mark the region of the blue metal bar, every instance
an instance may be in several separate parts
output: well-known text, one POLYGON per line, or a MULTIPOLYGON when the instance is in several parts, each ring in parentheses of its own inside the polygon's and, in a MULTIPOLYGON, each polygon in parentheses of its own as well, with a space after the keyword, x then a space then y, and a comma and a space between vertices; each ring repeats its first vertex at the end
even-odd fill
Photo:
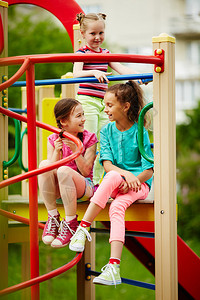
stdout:
MULTIPOLYGON (((139 287, 148 289, 155 290, 155 284, 152 284, 139 281, 129 279, 125 278, 122 278, 121 276, 122 283, 123 283, 139 287)), ((97 276, 101 274, 102 273, 90 270, 90 268, 86 268, 87 271, 86 276, 90 275, 97 276)))
POLYGON ((20 114, 23 113, 27 113, 27 109, 23 109, 25 110, 18 108, 8 108, 9 110, 20 114))
MULTIPOLYGON (((92 82, 98 82, 98 80, 94 77, 84 77, 80 78, 73 78, 57 79, 37 80, 35 80, 35 86, 51 85, 62 84, 71 84, 75 83, 92 82)), ((107 76, 107 77, 109 81, 128 80, 135 80, 140 79, 144 80, 144 83, 148 82, 153 80, 153 74, 151 73, 147 73, 145 74, 133 74, 123 75, 107 76)), ((26 81, 17 81, 10 87, 19 87, 26 86, 26 81)))
MULTIPOLYGON (((152 232, 147 232, 131 231, 126 231, 125 234, 127 236, 141 237, 150 238, 154 238, 154 233, 152 232)), ((91 232, 100 233, 106 233, 106 234, 110 233, 110 230, 109 229, 105 229, 93 228, 93 226, 90 230, 91 232)))

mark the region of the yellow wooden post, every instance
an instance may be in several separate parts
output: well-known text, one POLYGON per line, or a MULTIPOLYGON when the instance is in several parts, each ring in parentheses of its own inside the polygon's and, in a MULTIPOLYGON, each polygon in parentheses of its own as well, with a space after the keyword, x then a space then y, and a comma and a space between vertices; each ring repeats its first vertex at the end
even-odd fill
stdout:
MULTIPOLYGON (((37 110, 38 120, 41 121, 42 121, 42 102, 44 98, 54 98, 55 96, 55 85, 49 85, 47 86, 40 86, 38 90, 38 99, 37 110)), ((43 159, 43 153, 42 149, 43 145, 43 138, 42 129, 38 129, 38 138, 39 136, 38 143, 39 147, 38 158, 38 162, 41 162, 43 159)), ((47 111, 46 113, 48 113, 47 111)))
MULTIPOLYGON (((22 282, 30 279, 30 241, 23 241, 21 245, 21 259, 22 257, 21 264, 21 274, 22 282)), ((27 289, 23 289, 21 293, 21 300, 27 300, 31 299, 31 288, 25 288, 27 289)))
MULTIPOLYGON (((62 93, 61 97, 64 98, 76 98, 76 96, 79 84, 63 84, 62 87, 62 93)), ((74 54, 82 45, 83 47, 83 40, 82 36, 80 32, 80 26, 79 24, 75 24, 73 25, 74 35, 74 44, 73 46, 74 50, 74 54)), ((72 73, 69 72, 62 76, 60 77, 62 78, 73 78, 73 73, 72 73)))
MULTIPOLYGON (((8 221, 6 217, 0 216, 0 267, 0 289, 6 288, 8 285, 8 221)), ((8 161, 8 118, 2 114, 0 114, 1 141, 0 146, 0 181, 1 181, 8 176, 6 169, 4 174, 2 166, 3 161, 8 161)), ((0 56, 1 57, 7 57, 8 53, 8 3, 0 0, 0 15, 3 27, 4 37, 4 47, 3 51, 0 56)), ((8 108, 7 98, 8 100, 8 95, 4 91, 0 93, 0 105, 8 108)), ((2 200, 8 200, 8 188, 4 188, 0 190, 0 205, 2 208, 2 200)), ((7 79, 3 76, 8 76, 8 67, 4 66, 0 68, 0 84, 3 80, 7 79)))
POLYGON ((80 32, 80 26, 79 24, 75 24, 73 25, 74 35, 74 52, 75 52, 81 47, 84 45, 84 40, 80 32))
MULTIPOLYGON (((62 84, 62 93, 61 97, 64 98, 75 98, 76 93, 75 90, 75 84, 62 84)), ((71 72, 66 73, 65 75, 61 76, 62 79, 73 78, 73 73, 71 72)))
POLYGON ((153 49, 163 49, 165 53, 164 73, 157 73, 154 71, 153 77, 154 127, 154 158, 155 162, 154 169, 154 189, 155 199, 154 203, 155 219, 155 270, 156 300, 178 300, 177 262, 177 233, 176 210, 176 132, 175 109, 175 38, 171 37, 166 34, 161 34, 160 36, 152 38, 153 45, 153 49))

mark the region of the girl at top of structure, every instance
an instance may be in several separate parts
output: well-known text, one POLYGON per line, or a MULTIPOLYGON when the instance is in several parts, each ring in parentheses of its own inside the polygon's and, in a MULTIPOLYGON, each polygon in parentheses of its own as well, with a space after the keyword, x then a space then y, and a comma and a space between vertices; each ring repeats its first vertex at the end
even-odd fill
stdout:
MULTIPOLYGON (((74 62, 73 75, 75 77, 86 77, 93 76, 97 78, 99 83, 89 82, 80 83, 77 94, 77 98, 83 106, 86 117, 86 128, 90 131, 96 133, 98 140, 101 127, 108 123, 108 119, 104 112, 104 104, 103 100, 106 90, 108 87, 108 82, 107 75, 113 74, 107 72, 108 66, 109 66, 119 74, 132 74, 136 72, 118 62, 96 62, 94 61, 90 62, 74 62)), ((76 53, 81 54, 99 53, 103 54, 110 53, 109 49, 100 48, 104 40, 105 32, 105 23, 106 15, 101 13, 90 13, 85 15, 81 13, 77 15, 77 19, 80 24, 80 31, 85 41, 85 45, 79 49, 78 49, 76 53)), ((99 173, 103 171, 103 169, 98 167, 98 161, 96 159, 94 171, 94 182, 98 184, 99 178, 99 173)))
MULTIPOLYGON (((149 162, 141 156, 138 144, 138 120, 139 114, 144 105, 142 91, 139 85, 131 80, 126 83, 114 85, 108 88, 104 97, 105 107, 105 112, 108 116, 111 122, 104 126, 100 133, 101 137, 100 142, 101 146, 100 155, 100 162, 104 167, 106 174, 102 182, 93 196, 82 220, 75 234, 72 238, 70 243, 69 248, 74 251, 80 252, 84 251, 86 237, 91 240, 89 232, 91 223, 102 209, 104 209, 109 198, 114 198, 109 207, 110 227, 110 238, 111 250, 109 262, 106 266, 102 268, 102 273, 92 281, 95 283, 106 285, 115 285, 121 283, 120 272, 120 262, 123 246, 125 239, 125 212, 128 207, 137 200, 146 198, 151 188, 153 172, 153 164, 149 162)), ((151 157, 153 157, 147 130, 143 128, 145 152, 151 157)))
POLYGON ((97 138, 95 134, 84 129, 85 118, 83 108, 79 101, 70 98, 66 98, 57 102, 54 108, 54 113, 57 124, 61 130, 60 135, 56 133, 51 134, 48 138, 47 147, 47 160, 45 160, 40 163, 40 167, 48 166, 50 164, 68 156, 75 152, 77 147, 75 143, 69 139, 62 136, 62 133, 65 131, 78 138, 82 141, 84 148, 82 154, 72 161, 54 170, 41 174, 38 178, 40 191, 45 205, 48 212, 48 219, 45 225, 42 237, 43 242, 52 246, 52 247, 59 248, 68 245, 70 239, 75 232, 78 226, 76 211, 77 207, 77 199, 84 201, 89 199, 94 194, 94 186, 92 181, 93 177, 93 166, 96 154, 96 148, 97 138), (57 209, 56 202, 57 198, 61 198, 64 206, 65 214, 65 218, 60 222, 60 215, 57 209))

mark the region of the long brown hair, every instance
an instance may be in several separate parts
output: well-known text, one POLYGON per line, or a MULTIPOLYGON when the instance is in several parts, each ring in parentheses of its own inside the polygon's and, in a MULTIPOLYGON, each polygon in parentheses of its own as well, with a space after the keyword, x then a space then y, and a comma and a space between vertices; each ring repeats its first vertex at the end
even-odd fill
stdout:
MULTIPOLYGON (((71 116, 70 115, 74 110, 76 106, 80 104, 80 102, 79 101, 72 98, 63 98, 57 102, 54 108, 54 114, 57 125, 61 130, 60 135, 61 138, 64 131, 62 127, 62 125, 60 121, 63 119, 67 119, 71 116)), ((81 141, 83 140, 83 135, 82 133, 78 133, 78 136, 81 141)))
MULTIPOLYGON (((130 103, 130 107, 127 113, 127 115, 130 121, 134 122, 138 122, 139 115, 142 109, 145 105, 144 97, 143 96, 143 92, 139 85, 135 82, 133 81, 129 81, 124 84, 116 84, 109 87, 106 92, 109 92, 114 94, 120 103, 124 103, 128 102, 130 103)), ((144 121, 144 126, 147 125, 147 119, 149 122, 149 120, 148 116, 145 116, 144 121)))

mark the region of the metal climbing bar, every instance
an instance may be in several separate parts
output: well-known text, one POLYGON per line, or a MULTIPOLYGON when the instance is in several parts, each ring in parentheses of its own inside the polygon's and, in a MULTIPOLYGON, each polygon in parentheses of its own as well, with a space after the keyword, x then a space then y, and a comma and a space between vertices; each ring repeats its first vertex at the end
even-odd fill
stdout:
POLYGON ((143 128, 144 124, 144 116, 148 110, 152 108, 153 106, 153 102, 149 103, 144 107, 140 113, 138 120, 138 140, 139 150, 142 156, 148 161, 152 163, 154 162, 154 159, 148 155, 145 151, 143 141, 143 136, 144 132, 143 128))
POLYGON ((20 128, 20 124, 19 120, 13 119, 13 120, 15 124, 15 152, 12 158, 8 161, 3 161, 3 170, 15 163, 15 162, 18 158, 20 154, 20 133, 21 129, 20 128))
POLYGON ((153 56, 147 55, 122 54, 113 54, 109 53, 105 54, 84 54, 84 58, 82 54, 64 53, 66 54, 42 54, 32 55, 18 56, 2 58, 0 60, 0 65, 5 66, 23 64, 25 60, 30 62, 34 64, 45 63, 53 63, 72 62, 95 61, 99 62, 104 61, 113 62, 136 63, 150 64, 154 64, 160 66, 164 65, 164 57, 157 55, 153 56))
MULTIPOLYGON (((154 232, 150 232, 134 231, 129 231, 129 230, 125 232, 125 236, 136 237, 155 238, 154 237, 154 232)), ((90 231, 92 232, 99 233, 109 234, 110 232, 110 230, 108 229, 95 228, 91 227, 90 231)))
MULTIPOLYGON (((87 82, 98 82, 98 80, 94 77, 83 77, 81 78, 71 78, 55 79, 39 80, 35 80, 35 86, 53 85, 62 84, 71 84, 87 82)), ((140 79, 144 81, 145 82, 149 82, 153 80, 153 74, 151 73, 146 73, 144 74, 137 74, 121 75, 107 76, 108 80, 111 81, 130 80, 135 80, 140 79)), ((26 86, 26 81, 17 81, 10 87, 21 87, 26 86)))
MULTIPOLYGON (((79 253, 75 255, 75 256, 71 261, 64 265, 50 272, 40 276, 34 278, 24 282, 18 284, 7 288, 0 291, 0 296, 3 296, 23 289, 45 281, 57 276, 65 272, 70 269, 78 263, 82 257, 82 253, 79 253)), ((0 209, 0 215, 4 216, 25 224, 30 225, 30 221, 28 218, 22 217, 12 213, 0 209)), ((40 223, 38 223, 38 228, 43 229, 44 229, 44 224, 40 223)))
MULTIPOLYGON (((152 284, 139 281, 134 280, 121 277, 121 279, 122 283, 139 287, 148 289, 155 290, 155 284, 152 284)), ((85 267, 85 276, 86 280, 91 280, 91 275, 96 276, 98 276, 102 273, 95 271, 91 270, 91 268, 90 264, 86 264, 85 267)))

